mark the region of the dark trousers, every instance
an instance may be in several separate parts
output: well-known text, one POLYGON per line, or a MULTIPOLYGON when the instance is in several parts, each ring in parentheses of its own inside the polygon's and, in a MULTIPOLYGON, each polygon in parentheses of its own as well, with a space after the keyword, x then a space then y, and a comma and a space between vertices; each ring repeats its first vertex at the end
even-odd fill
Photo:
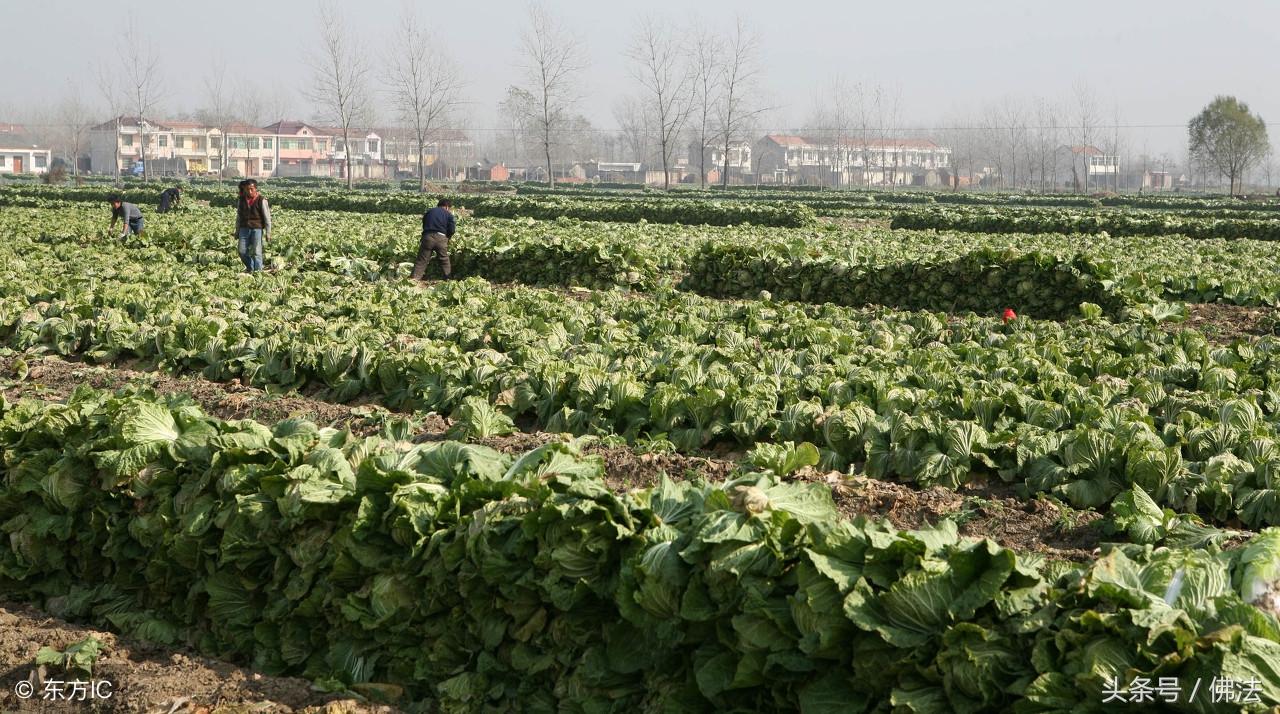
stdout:
POLYGON ((448 250, 448 238, 442 233, 427 233, 422 236, 412 275, 412 279, 419 280, 424 278, 427 266, 434 254, 439 254, 443 275, 447 280, 451 274, 451 265, 448 250))

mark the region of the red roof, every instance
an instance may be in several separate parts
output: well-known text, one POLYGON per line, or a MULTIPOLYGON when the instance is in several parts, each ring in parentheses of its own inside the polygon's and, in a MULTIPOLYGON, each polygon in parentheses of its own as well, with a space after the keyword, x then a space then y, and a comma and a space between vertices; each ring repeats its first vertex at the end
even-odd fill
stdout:
POLYGON ((161 124, 168 129, 185 130, 199 130, 206 129, 206 125, 200 122, 178 121, 166 121, 161 124))
MULTIPOLYGON (((838 142, 844 146, 874 148, 894 148, 933 149, 940 148, 935 142, 927 139, 894 138, 886 139, 870 139, 865 141, 848 137, 841 137, 838 142)), ((796 135, 769 135, 764 137, 780 146, 793 147, 818 147, 826 145, 828 141, 815 139, 796 135)))
MULTIPOLYGON (((441 141, 463 143, 471 141, 470 137, 462 130, 447 128, 431 129, 428 133, 428 143, 433 143, 441 141)), ((415 135, 413 128, 403 127, 377 128, 370 130, 384 138, 413 139, 415 135)))
POLYGON ((269 132, 280 135, 298 135, 304 128, 310 130, 313 134, 322 132, 316 128, 304 122, 288 120, 280 120, 263 128, 269 132))
POLYGON ((765 138, 781 146, 802 146, 812 144, 808 140, 802 137, 794 135, 767 135, 765 138))
POLYGON ((241 134, 256 135, 269 134, 274 133, 266 129, 241 122, 232 122, 223 127, 224 133, 231 134, 241 134))

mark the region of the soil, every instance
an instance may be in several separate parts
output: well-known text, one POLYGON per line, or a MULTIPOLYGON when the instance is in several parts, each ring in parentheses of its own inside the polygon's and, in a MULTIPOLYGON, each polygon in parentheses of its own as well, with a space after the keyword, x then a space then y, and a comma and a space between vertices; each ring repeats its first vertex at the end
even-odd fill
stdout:
POLYGON ((883 517, 899 529, 917 529, 934 525, 945 519, 956 521, 961 535, 979 538, 987 537, 1015 551, 1040 553, 1052 559, 1082 561, 1091 559, 1104 538, 1100 527, 1103 516, 1095 511, 1078 511, 1043 497, 1029 499, 1017 496, 1011 487, 968 485, 956 490, 936 486, 924 489, 894 482, 833 472, 825 473, 808 470, 798 474, 800 478, 830 485, 837 505, 843 515, 852 518, 862 515, 883 517))
MULTIPOLYGON (((896 527, 908 529, 932 525, 947 517, 957 521, 963 534, 989 538, 1018 551, 1044 553, 1057 559, 1087 559, 1101 537, 1089 524, 1101 517, 1097 513, 1068 511, 1046 498, 1022 499, 1010 490, 998 491, 981 485, 956 491, 939 487, 924 489, 886 481, 807 470, 796 477, 829 484, 838 507, 847 516, 865 515, 886 518, 896 527)), ((362 436, 378 432, 384 419, 393 413, 375 404, 337 404, 301 394, 273 394, 237 383, 217 383, 198 377, 91 365, 55 357, 28 358, 29 372, 25 381, 0 385, 0 394, 13 401, 24 395, 53 400, 65 399, 80 383, 111 390, 132 384, 146 385, 160 394, 187 393, 208 413, 223 419, 251 418, 268 423, 300 415, 321 425, 348 429, 362 436)), ((732 475, 743 454, 709 452, 705 454, 641 453, 632 448, 591 443, 584 450, 605 460, 607 484, 619 492, 656 485, 664 473, 673 478, 701 477, 720 481, 732 475)), ((530 430, 505 436, 482 439, 478 442, 505 453, 520 453, 566 437, 560 434, 530 430)), ((412 415, 419 423, 414 441, 445 440, 451 421, 433 413, 412 415)), ((13 358, 0 360, 0 376, 12 374, 13 358)))
POLYGON ((1250 340, 1265 335, 1271 334, 1271 329, 1264 323, 1266 318, 1275 314, 1275 309, 1267 308, 1240 306, 1220 303, 1187 303, 1188 318, 1181 322, 1162 322, 1161 327, 1168 332, 1176 332, 1189 328, 1202 332, 1211 343, 1229 344, 1238 340, 1250 340))
POLYGON ((854 216, 818 216, 818 222, 822 224, 830 224, 849 229, 888 228, 891 222, 891 218, 862 218, 854 216))
MULTIPOLYGON (((157 647, 50 618, 28 607, 0 604, 0 712, 122 712, 156 714, 219 714, 313 712, 317 714, 372 714, 397 710, 314 692, 305 680, 269 677, 183 651, 157 647), (44 645, 63 648, 92 634, 107 645, 94 677, 110 681, 115 694, 108 700, 82 704, 19 702, 13 689, 35 672, 34 655, 44 645)), ((924 489, 869 478, 805 469, 795 478, 828 485, 842 515, 885 518, 897 528, 911 529, 935 524, 947 517, 957 522, 962 535, 990 538, 1017 551, 1041 553, 1052 559, 1089 560, 1101 538, 1098 513, 1073 511, 1042 498, 1028 500, 1001 488, 974 486, 957 491, 939 487, 924 489)), ((26 396, 55 400, 65 398, 81 383, 108 390, 139 383, 163 394, 187 393, 209 413, 224 419, 253 418, 267 423, 294 416, 364 434, 377 432, 388 410, 372 404, 342 405, 295 393, 278 395, 236 383, 216 383, 197 377, 171 375, 122 367, 95 366, 54 357, 29 357, 26 380, 12 382, 14 358, 0 359, 0 394, 11 401, 26 396)), ((618 491, 655 485, 664 473, 674 478, 704 477, 715 481, 731 476, 743 454, 739 452, 697 454, 648 453, 595 443, 585 449, 605 460, 608 484, 618 491)), ((533 431, 481 440, 483 444, 507 453, 526 451, 565 436, 533 431)), ((443 440, 450 421, 432 414, 415 416, 422 422, 415 441, 443 440)), ((49 669, 44 678, 71 679, 49 669)))
POLYGON ((78 713, 95 712, 162 714, 387 714, 398 711, 395 707, 362 703, 347 696, 319 693, 304 679, 271 677, 181 650, 165 649, 84 626, 72 625, 21 605, 0 602, 0 712, 78 713), (37 651, 46 646, 60 650, 92 636, 104 645, 91 674, 52 665, 35 665, 37 651), (50 682, 78 681, 97 682, 96 692, 107 696, 76 701, 55 698, 50 682), (19 693, 33 692, 24 700, 19 693))

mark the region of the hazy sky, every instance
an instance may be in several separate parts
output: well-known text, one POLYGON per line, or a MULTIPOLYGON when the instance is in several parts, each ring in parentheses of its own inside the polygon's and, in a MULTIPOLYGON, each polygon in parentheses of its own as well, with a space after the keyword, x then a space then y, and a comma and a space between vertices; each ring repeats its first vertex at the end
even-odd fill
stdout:
MULTIPOLYGON (((1006 97, 1068 99, 1075 82, 1090 84, 1109 123, 1117 103, 1123 124, 1174 126, 1129 131, 1133 148, 1181 152, 1187 120, 1217 93, 1235 94, 1280 127, 1280 1, 1252 0, 1212 3, 1201 0, 1074 0, 1067 2, 1016 0, 881 2, 648 1, 613 3, 596 0, 547 0, 546 7, 583 40, 591 62, 582 79, 582 112, 600 128, 615 128, 612 106, 634 89, 623 53, 639 13, 665 15, 686 27, 693 13, 730 32, 737 12, 758 32, 764 73, 761 100, 778 108, 765 121, 775 130, 798 126, 810 113, 814 97, 837 71, 850 79, 900 88, 906 124, 932 128, 963 112, 973 113, 1006 97)), ((307 119, 313 112, 298 90, 308 78, 303 58, 316 29, 316 1, 208 2, 117 0, 0 0, 0 69, 0 121, 27 116, 32 106, 57 101, 72 78, 96 101, 95 64, 116 62, 113 51, 130 12, 165 60, 166 110, 189 110, 200 106, 207 67, 221 57, 232 76, 248 76, 264 87, 287 93, 294 116, 307 119)), ((525 3, 512 0, 414 2, 469 79, 471 130, 495 126, 495 106, 508 85, 519 81, 519 37, 526 20, 525 3)), ((396 22, 403 0, 364 0, 340 4, 369 52, 379 53, 396 22)))

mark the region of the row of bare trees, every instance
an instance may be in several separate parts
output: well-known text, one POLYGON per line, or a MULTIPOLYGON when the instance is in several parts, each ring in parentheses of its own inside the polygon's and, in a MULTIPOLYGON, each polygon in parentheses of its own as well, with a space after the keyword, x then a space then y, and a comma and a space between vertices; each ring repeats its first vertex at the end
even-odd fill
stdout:
POLYGON ((319 6, 320 44, 307 58, 312 71, 312 83, 307 94, 317 107, 317 118, 338 128, 342 133, 345 172, 348 188, 354 183, 351 161, 355 148, 351 140, 352 129, 371 126, 375 120, 373 95, 380 90, 389 97, 397 118, 407 129, 416 152, 420 190, 426 191, 426 151, 437 133, 451 122, 464 102, 465 85, 458 64, 442 49, 437 37, 428 29, 412 3, 405 3, 395 32, 381 59, 381 69, 374 66, 375 56, 366 52, 351 34, 347 23, 333 0, 327 0, 319 6))
MULTIPOLYGON (((661 166, 666 189, 682 142, 688 141, 703 149, 690 159, 697 162, 704 185, 710 168, 708 147, 721 148, 721 181, 728 183, 728 157, 735 142, 746 137, 764 108, 759 98, 760 63, 757 36, 739 19, 728 34, 717 33, 698 22, 685 31, 668 18, 652 15, 641 17, 625 53, 635 89, 616 104, 613 113, 619 125, 620 152, 638 162, 661 166)), ((503 128, 502 152, 515 159, 536 154, 551 182, 555 180, 556 157, 567 149, 587 145, 600 150, 610 140, 600 136, 576 110, 582 95, 582 73, 587 61, 582 43, 542 6, 532 5, 522 40, 522 84, 510 87, 498 108, 503 128)))

